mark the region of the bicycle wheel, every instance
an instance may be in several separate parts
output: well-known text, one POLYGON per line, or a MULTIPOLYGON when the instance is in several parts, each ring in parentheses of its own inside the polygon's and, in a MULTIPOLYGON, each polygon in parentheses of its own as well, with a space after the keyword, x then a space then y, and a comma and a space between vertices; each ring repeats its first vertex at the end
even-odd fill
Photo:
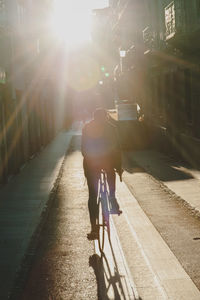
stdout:
POLYGON ((105 224, 107 231, 108 239, 110 242, 110 215, 108 211, 107 212, 105 218, 105 224))
POLYGON ((98 205, 99 206, 98 208, 99 212, 98 217, 98 224, 99 232, 98 243, 100 252, 103 253, 105 237, 105 220, 103 215, 103 211, 101 199, 100 198, 98 205))

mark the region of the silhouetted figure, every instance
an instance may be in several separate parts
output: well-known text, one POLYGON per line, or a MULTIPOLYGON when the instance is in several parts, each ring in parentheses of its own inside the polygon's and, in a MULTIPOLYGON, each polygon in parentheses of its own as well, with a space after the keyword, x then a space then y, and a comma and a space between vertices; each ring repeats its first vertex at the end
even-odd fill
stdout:
POLYGON ((112 208, 111 213, 119 214, 121 212, 115 196, 115 182, 116 178, 115 171, 121 176, 122 171, 121 166, 121 152, 117 132, 116 127, 108 121, 108 115, 105 109, 100 108, 95 110, 93 117, 93 120, 88 123, 83 127, 82 134, 82 154, 84 158, 83 163, 84 171, 87 181, 89 193, 88 207, 90 216, 91 228, 91 233, 87 235, 89 239, 94 239, 98 238, 98 229, 96 223, 98 216, 98 205, 97 201, 98 187, 98 183, 101 171, 103 168, 107 174, 107 179, 109 187, 109 199, 111 203, 112 208))

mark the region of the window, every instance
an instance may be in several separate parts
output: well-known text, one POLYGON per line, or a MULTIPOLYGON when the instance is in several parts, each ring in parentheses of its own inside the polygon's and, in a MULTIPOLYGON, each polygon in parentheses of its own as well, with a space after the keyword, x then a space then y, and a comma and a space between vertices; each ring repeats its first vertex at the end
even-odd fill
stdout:
POLYGON ((165 9, 165 19, 166 33, 166 37, 170 37, 169 38, 175 33, 175 9, 174 2, 171 2, 165 9))

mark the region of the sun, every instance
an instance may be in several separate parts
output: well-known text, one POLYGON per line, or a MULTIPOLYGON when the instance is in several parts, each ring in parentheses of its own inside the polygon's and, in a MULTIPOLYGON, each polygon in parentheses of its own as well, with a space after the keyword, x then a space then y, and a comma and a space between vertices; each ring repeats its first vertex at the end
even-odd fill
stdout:
POLYGON ((84 7, 79 4, 84 2, 80 1, 64 0, 55 0, 54 2, 53 11, 51 19, 51 27, 56 37, 67 45, 72 46, 91 40, 91 11, 88 7, 84 7))

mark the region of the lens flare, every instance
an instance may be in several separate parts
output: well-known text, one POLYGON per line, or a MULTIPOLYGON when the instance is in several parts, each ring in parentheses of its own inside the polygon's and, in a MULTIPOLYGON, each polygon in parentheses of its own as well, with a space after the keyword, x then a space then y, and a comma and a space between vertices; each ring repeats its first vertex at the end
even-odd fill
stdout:
POLYGON ((54 2, 54 6, 52 15, 50 23, 52 30, 57 38, 68 45, 75 45, 83 43, 89 41, 91 38, 91 10, 86 5, 85 7, 81 6, 81 1, 58 0, 54 2))

